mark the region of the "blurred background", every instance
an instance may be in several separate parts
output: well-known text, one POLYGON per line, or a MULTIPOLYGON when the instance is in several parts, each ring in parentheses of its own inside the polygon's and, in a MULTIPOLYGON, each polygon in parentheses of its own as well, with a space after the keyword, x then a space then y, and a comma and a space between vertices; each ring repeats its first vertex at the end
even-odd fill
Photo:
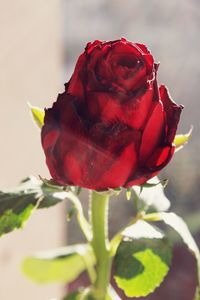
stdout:
MULTIPOLYGON (((1 0, 0 21, 1 50, 0 55, 0 95, 1 107, 0 130, 1 137, 0 160, 1 169, 0 178, 0 189, 15 185, 28 174, 49 176, 45 165, 43 153, 40 144, 40 133, 31 122, 26 102, 41 107, 49 106, 56 99, 58 92, 63 92, 63 85, 70 77, 78 56, 83 50, 87 42, 95 39, 112 40, 123 36, 132 41, 146 43, 157 61, 161 62, 158 79, 160 83, 165 83, 168 87, 174 100, 184 105, 179 132, 187 132, 192 124, 194 129, 190 142, 184 149, 176 154, 168 167, 161 174, 163 178, 169 178, 169 182, 166 192, 172 203, 172 209, 185 218, 188 222, 197 240, 199 240, 200 222, 199 212, 200 176, 199 96, 200 92, 200 61, 199 57, 200 49, 199 31, 200 25, 200 0, 170 0, 166 1, 152 0, 56 0, 41 1, 37 0, 25 0, 9 1, 1 0)), ((68 242, 72 243, 77 241, 79 237, 79 232, 74 233, 74 222, 70 223, 67 230, 65 222, 65 215, 66 209, 63 204, 56 207, 34 214, 23 231, 17 231, 0 239, 0 299, 5 300, 17 299, 24 300, 44 300, 61 295, 63 291, 62 287, 57 286, 38 286, 25 279, 20 272, 20 262, 22 258, 36 251, 60 246, 68 242)), ((177 266, 172 269, 165 283, 160 287, 155 295, 144 299, 192 300, 195 278, 194 262, 185 249, 178 245, 175 249, 174 263, 177 266)), ((130 210, 122 200, 120 205, 112 209, 111 222, 116 222, 122 214, 125 221, 129 216, 130 210)))

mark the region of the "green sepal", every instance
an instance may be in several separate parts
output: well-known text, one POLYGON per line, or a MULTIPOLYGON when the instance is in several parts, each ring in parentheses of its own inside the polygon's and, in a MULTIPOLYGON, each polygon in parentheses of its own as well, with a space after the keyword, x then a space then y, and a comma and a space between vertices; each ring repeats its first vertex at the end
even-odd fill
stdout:
POLYGON ((183 148, 184 145, 187 144, 187 143, 189 140, 193 130, 193 129, 192 125, 188 133, 184 134, 180 134, 176 135, 173 143, 175 144, 176 150, 177 151, 183 148))
POLYGON ((126 197, 129 202, 130 198, 131 200, 132 190, 131 188, 127 188, 126 191, 126 197))
POLYGON ((122 188, 120 187, 118 188, 109 188, 108 190, 98 191, 94 191, 98 194, 108 196, 118 196, 122 190, 122 188))
POLYGON ((35 124, 41 129, 43 127, 44 123, 44 119, 45 113, 43 109, 33 106, 29 103, 28 104, 30 109, 31 115, 35 124))
POLYGON ((161 184, 164 189, 168 184, 169 179, 168 181, 168 179, 159 180, 159 178, 155 177, 157 180, 158 178, 158 182, 152 183, 150 181, 145 183, 139 187, 141 187, 141 189, 146 188, 151 188, 156 186, 160 184, 161 184))

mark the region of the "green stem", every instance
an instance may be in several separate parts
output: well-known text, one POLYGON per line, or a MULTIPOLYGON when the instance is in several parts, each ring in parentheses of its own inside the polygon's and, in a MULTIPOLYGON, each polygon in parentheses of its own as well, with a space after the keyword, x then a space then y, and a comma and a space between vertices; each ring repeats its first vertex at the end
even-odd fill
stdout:
POLYGON ((92 241, 92 245, 96 259, 96 280, 94 284, 94 296, 96 300, 105 300, 107 296, 109 283, 110 279, 111 266, 110 247, 108 239, 108 204, 109 196, 105 194, 101 194, 94 191, 92 191, 91 198, 91 219, 93 235, 92 241))

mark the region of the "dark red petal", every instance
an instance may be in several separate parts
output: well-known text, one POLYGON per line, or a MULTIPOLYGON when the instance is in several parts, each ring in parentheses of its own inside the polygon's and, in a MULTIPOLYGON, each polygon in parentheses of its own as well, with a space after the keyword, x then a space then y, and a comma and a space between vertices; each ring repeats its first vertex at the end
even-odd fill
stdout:
POLYGON ((84 70, 86 68, 84 68, 86 61, 86 54, 84 53, 80 55, 75 68, 74 73, 73 73, 68 85, 68 88, 67 92, 72 95, 75 96, 79 97, 80 99, 83 97, 84 93, 84 82, 85 80, 84 75, 85 77, 84 70))
POLYGON ((43 133, 42 142, 42 143, 45 148, 46 149, 54 147, 56 143, 59 136, 59 131, 56 127, 54 130, 54 128, 50 130, 44 135, 43 133))
POLYGON ((52 176, 56 182, 68 184, 72 182, 70 178, 65 177, 64 163, 64 159, 66 151, 70 152, 73 147, 73 142, 76 148, 76 142, 84 135, 84 131, 83 120, 81 120, 77 110, 76 103, 80 103, 77 99, 69 95, 65 91, 65 93, 59 95, 57 101, 53 105, 51 109, 46 110, 44 124, 41 135, 42 139, 42 143, 46 157, 47 164, 49 168, 50 172, 52 176))
POLYGON ((77 140, 76 147, 70 151, 66 153, 64 161, 65 176, 75 185, 77 185, 88 188, 100 190, 110 188, 118 187, 123 185, 126 181, 132 169, 135 168, 136 160, 136 154, 135 147, 133 143, 124 148, 120 155, 115 157, 116 154, 109 153, 107 149, 100 148, 96 145, 88 141, 88 145, 85 140, 85 146, 82 140, 77 140))
POLYGON ((153 111, 145 127, 142 138, 142 142, 141 144, 139 158, 141 166, 142 164, 143 166, 147 158, 151 155, 154 150, 163 141, 162 134, 163 136, 164 118, 163 106, 161 102, 158 102, 155 106, 153 111))
POLYGON ((124 187, 128 188, 129 187, 137 185, 141 185, 145 183, 150 179, 157 175, 159 172, 160 171, 152 172, 148 172, 143 170, 143 173, 142 171, 137 173, 137 171, 134 178, 133 176, 133 179, 127 181, 127 182, 124 187))
POLYGON ((146 66, 149 73, 151 73, 154 65, 154 61, 153 57, 147 47, 143 44, 128 42, 126 43, 130 44, 140 52, 144 62, 146 63, 146 66))
POLYGON ((157 148, 155 152, 153 153, 151 157, 149 157, 148 161, 147 161, 145 166, 150 170, 153 172, 160 170, 170 161, 174 153, 175 149, 175 147, 173 146, 167 146, 165 147, 161 147, 157 148))
POLYGON ((106 84, 108 85, 110 79, 110 84, 113 79, 113 73, 110 62, 105 59, 106 58, 100 58, 102 59, 98 61, 98 65, 96 67, 95 73, 97 78, 102 84, 106 84))
POLYGON ((93 51, 96 46, 100 46, 105 42, 98 40, 93 41, 95 42, 89 42, 86 46, 85 50, 87 54, 89 54, 93 51))
POLYGON ((93 119, 99 119, 105 122, 122 122, 127 125, 135 129, 142 129, 150 112, 153 104, 154 91, 151 84, 149 84, 148 88, 144 93, 140 94, 140 93, 130 96, 126 96, 114 93, 89 93, 87 99, 89 112, 93 119))
POLYGON ((162 101, 164 109, 166 122, 166 137, 165 142, 170 144, 173 143, 177 129, 178 124, 180 117, 181 112, 184 106, 176 104, 171 98, 168 91, 167 87, 163 85, 161 85, 159 89, 161 101, 162 101))
POLYGON ((156 150, 148 160, 145 165, 146 166, 139 166, 138 168, 132 176, 128 179, 126 185, 125 183, 125 187, 131 187, 129 186, 139 185, 143 184, 150 179, 155 176, 168 164, 172 157, 174 153, 175 149, 175 147, 165 146, 167 147, 160 147, 156 149, 156 150))
POLYGON ((140 62, 138 60, 138 66, 133 69, 133 72, 131 69, 127 70, 127 68, 120 66, 116 66, 114 71, 116 72, 117 76, 114 82, 116 87, 120 86, 122 90, 130 91, 134 91, 136 90, 143 85, 145 85, 147 82, 146 69, 144 65, 140 62))
POLYGON ((115 80, 113 81, 128 90, 135 89, 142 84, 144 84, 150 79, 154 78, 154 61, 152 56, 144 45, 136 44, 122 40, 117 42, 112 46, 112 50, 107 57, 108 62, 113 65, 113 71, 115 80))
POLYGON ((138 43, 135 43, 135 45, 139 48, 143 55, 146 55, 151 54, 146 45, 138 43))
POLYGON ((93 51, 91 57, 88 58, 87 65, 87 77, 86 90, 89 91, 101 91, 102 89, 106 89, 108 90, 111 85, 110 82, 111 82, 113 78, 113 74, 111 69, 111 65, 106 61, 105 56, 107 54, 102 51, 106 48, 104 46, 102 50, 98 48, 93 51))
POLYGON ((113 57, 115 57, 119 55, 124 55, 122 56, 129 55, 133 55, 133 57, 140 59, 142 57, 142 53, 139 48, 138 48, 136 44, 127 42, 124 42, 119 40, 112 46, 112 50, 110 54, 113 57))
POLYGON ((143 55, 145 61, 148 67, 147 67, 150 72, 151 72, 152 69, 154 64, 154 60, 153 57, 147 47, 143 44, 136 43, 135 45, 137 45, 137 46, 141 51, 143 55))
MULTIPOLYGON (((63 166, 65 173, 65 177, 69 179, 69 181, 73 183, 73 185, 81 185, 81 178, 82 174, 81 169, 82 166, 79 163, 79 162, 74 154, 69 152, 70 153, 67 153, 63 161, 64 166, 63 166)), ((78 146, 77 149, 78 151, 78 146)))
POLYGON ((98 184, 100 189, 115 188, 119 187, 124 185, 130 175, 130 173, 135 171, 137 164, 137 156, 136 147, 134 143, 130 143, 127 147, 126 146, 120 156, 116 158, 116 159, 109 169, 108 169, 103 173, 101 178, 98 184))

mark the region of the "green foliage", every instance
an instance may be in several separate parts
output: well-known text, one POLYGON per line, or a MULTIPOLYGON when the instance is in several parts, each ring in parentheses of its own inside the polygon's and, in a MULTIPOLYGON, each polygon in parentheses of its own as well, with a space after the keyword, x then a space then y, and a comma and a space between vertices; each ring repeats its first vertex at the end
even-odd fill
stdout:
POLYGON ((195 293, 195 297, 194 300, 200 300, 200 289, 198 286, 195 293))
POLYGON ((148 221, 162 221, 166 224, 170 226, 175 232, 177 232, 187 246, 190 251, 192 252, 196 259, 197 263, 198 284, 198 286, 196 292, 195 300, 200 300, 200 253, 197 245, 189 230, 187 225, 182 218, 171 212, 167 213, 168 212, 160 212, 158 213, 148 214, 144 216, 144 219, 148 221))
POLYGON ((76 291, 72 293, 63 298, 63 300, 79 300, 80 298, 80 292, 78 291, 76 291))
POLYGON ((171 212, 169 213, 161 212, 163 213, 158 213, 159 216, 161 220, 162 220, 168 225, 171 227, 180 235, 184 242, 188 247, 194 255, 196 258, 198 262, 200 258, 200 256, 199 250, 186 224, 181 217, 177 216, 176 214, 171 212))
POLYGON ((63 298, 63 300, 83 300, 81 299, 82 295, 82 291, 80 290, 76 291, 75 291, 63 298))
POLYGON ((64 283, 66 284, 74 280, 88 267, 89 262, 92 266, 94 263, 94 259, 93 254, 91 248, 87 245, 81 244, 72 246, 44 252, 39 253, 39 254, 25 259, 22 266, 22 269, 26 276, 35 282, 45 284, 45 283, 58 282, 64 283))
POLYGON ((43 127, 44 123, 44 118, 45 114, 44 110, 34 106, 33 107, 30 103, 29 105, 30 109, 33 120, 36 125, 41 129, 43 127))
POLYGON ((128 297, 137 297, 146 296, 155 290, 161 283, 168 272, 171 259, 171 247, 167 239, 163 235, 162 233, 150 225, 143 221, 138 221, 138 222, 125 230, 124 234, 126 235, 119 246, 114 260, 115 270, 115 279, 119 288, 121 288, 128 297))
POLYGON ((0 236, 13 230, 22 227, 27 219, 29 218, 32 212, 36 208, 40 208, 49 207, 58 203, 69 197, 69 193, 63 191, 63 187, 51 186, 31 176, 22 181, 20 185, 16 188, 10 191, 0 192, 0 236))
POLYGON ((10 204, 6 207, 5 206, 5 211, 1 212, 0 221, 0 236, 4 234, 14 230, 15 229, 22 227, 25 222, 29 217, 31 215, 33 208, 34 210, 35 202, 33 205, 34 200, 23 197, 13 197, 13 195, 5 194, 0 193, 0 204, 5 201, 10 204), (13 205, 14 200, 15 201, 15 205, 13 205), (25 201, 27 202, 25 206, 25 201), (10 209, 7 207, 11 207, 10 209))
MULTIPOLYGON (((183 220, 182 218, 178 216, 174 213, 170 212, 171 213, 167 213, 161 212, 163 213, 158 213, 159 218, 165 222, 165 223, 171 227, 179 234, 183 241, 187 246, 190 251, 192 252, 196 259, 197 263, 197 269, 199 286, 200 288, 200 253, 197 245, 189 230, 187 225, 183 220)), ((200 300, 200 295, 199 288, 196 290, 198 291, 196 296, 195 300, 200 300)))

